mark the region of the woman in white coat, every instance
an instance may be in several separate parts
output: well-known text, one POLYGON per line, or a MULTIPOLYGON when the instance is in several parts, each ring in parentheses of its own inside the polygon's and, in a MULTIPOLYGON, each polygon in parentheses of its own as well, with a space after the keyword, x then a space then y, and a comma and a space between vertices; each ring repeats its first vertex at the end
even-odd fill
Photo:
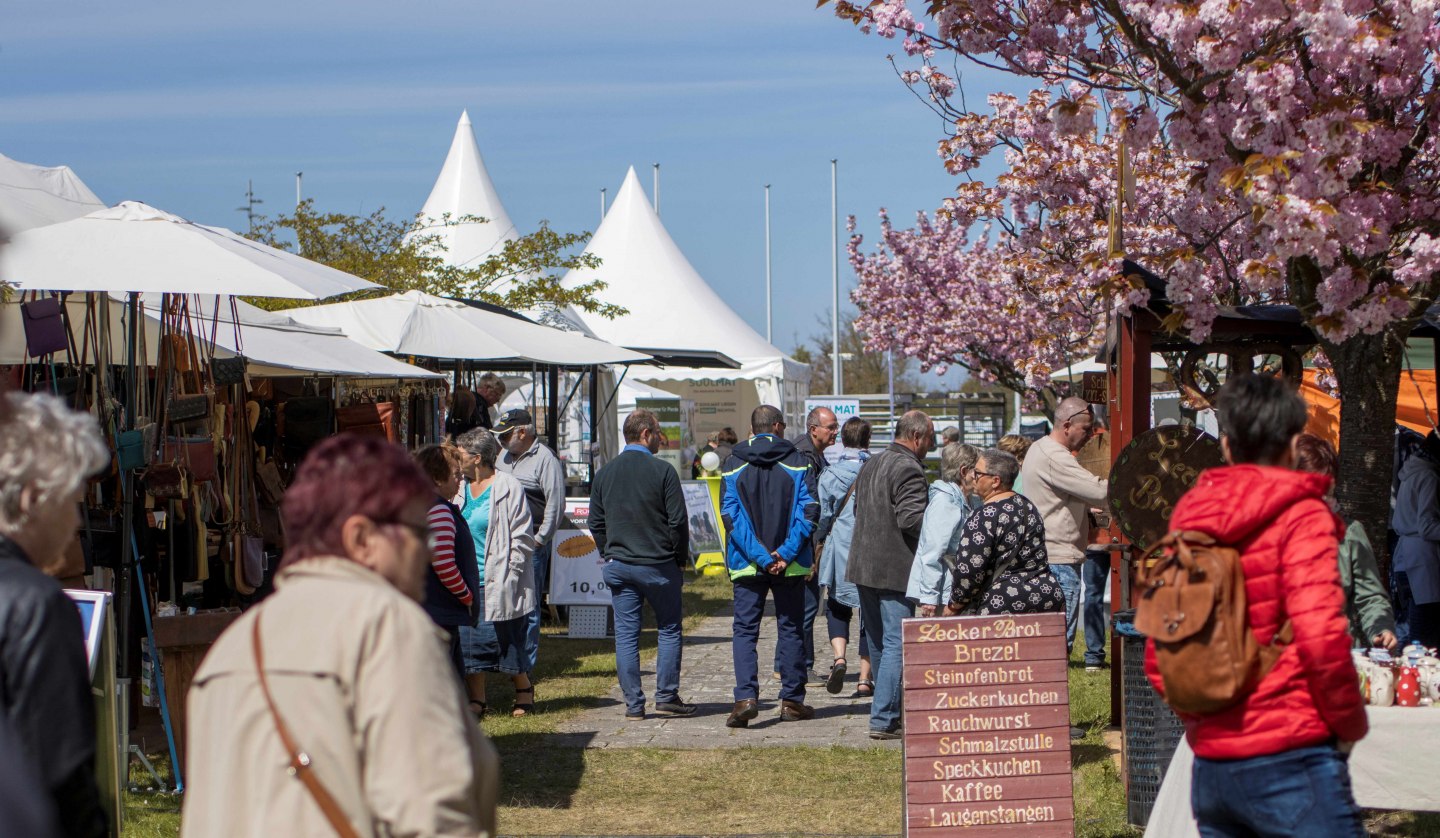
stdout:
POLYGON ((512 677, 516 694, 512 716, 520 717, 534 712, 534 687, 530 681, 526 646, 527 616, 536 609, 533 556, 536 544, 523 488, 515 478, 494 468, 502 446, 487 429, 476 429, 463 434, 457 442, 462 454, 466 481, 461 490, 461 512, 474 542, 480 578, 481 613, 472 627, 462 627, 461 640, 471 711, 482 718, 486 710, 486 672, 498 672, 512 677))

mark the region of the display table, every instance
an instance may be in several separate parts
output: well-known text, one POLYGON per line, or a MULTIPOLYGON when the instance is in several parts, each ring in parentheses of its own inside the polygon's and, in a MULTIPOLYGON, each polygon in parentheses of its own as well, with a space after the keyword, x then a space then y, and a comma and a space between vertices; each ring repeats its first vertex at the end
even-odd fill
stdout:
MULTIPOLYGON (((1355 746, 1348 763, 1356 802, 1361 808, 1440 811, 1440 784, 1434 780, 1440 773, 1440 749, 1434 745, 1440 741, 1440 708, 1368 707, 1369 734, 1355 746)), ((1168 768, 1145 832, 1146 838, 1198 838, 1199 834, 1191 814, 1190 799, 1191 776, 1194 757, 1188 743, 1182 738, 1168 768)))

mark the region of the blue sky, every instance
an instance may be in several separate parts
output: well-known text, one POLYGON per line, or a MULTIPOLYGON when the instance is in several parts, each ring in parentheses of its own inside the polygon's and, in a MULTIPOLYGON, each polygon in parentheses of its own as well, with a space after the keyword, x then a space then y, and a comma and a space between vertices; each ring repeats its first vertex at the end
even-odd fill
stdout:
MULTIPOLYGON (((635 165, 649 190, 651 163, 661 163, 661 217, 700 274, 763 335, 763 184, 772 183, 772 247, 775 284, 775 344, 786 350, 820 329, 816 318, 828 310, 830 282, 829 159, 840 160, 840 215, 858 215, 861 231, 873 239, 879 206, 907 223, 916 209, 932 210, 955 186, 934 152, 944 127, 895 77, 885 57, 900 43, 864 35, 807 0, 737 0, 726 4, 620 0, 604 3, 385 2, 41 3, 0 0, 0 153, 28 162, 70 165, 107 203, 136 198, 195 220, 239 228, 247 179, 272 213, 292 208, 296 170, 321 209, 357 213, 383 206, 398 217, 418 211, 437 175, 461 110, 468 108, 489 170, 515 223, 528 232, 543 218, 564 232, 595 229, 601 187, 613 197, 628 166, 635 165)), ((971 97, 1006 85, 968 70, 963 83, 971 97)), ((842 254, 842 289, 855 285, 842 254)))

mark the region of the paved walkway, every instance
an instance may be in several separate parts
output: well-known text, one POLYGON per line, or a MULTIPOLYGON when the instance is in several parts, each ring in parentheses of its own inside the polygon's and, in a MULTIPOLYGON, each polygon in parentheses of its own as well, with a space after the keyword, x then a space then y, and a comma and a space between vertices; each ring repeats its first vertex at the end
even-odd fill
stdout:
MULTIPOLYGON (((646 720, 634 722, 624 720, 624 705, 618 684, 608 693, 602 706, 588 710, 562 726, 560 735, 577 746, 593 748, 666 747, 693 749, 736 748, 755 746, 794 746, 899 747, 899 741, 877 742, 868 738, 870 698, 852 698, 858 679, 858 617, 852 621, 846 683, 839 695, 830 695, 821 683, 808 685, 806 702, 816 709, 816 718, 801 722, 781 722, 779 718, 778 681, 770 670, 773 662, 776 631, 773 608, 768 606, 758 642, 761 715, 745 729, 729 729, 723 724, 733 705, 734 674, 731 652, 732 616, 730 611, 708 618, 684 638, 680 695, 700 708, 693 717, 679 718, 647 713, 646 720)), ((817 672, 828 672, 832 657, 822 611, 815 628, 817 672)), ((642 678, 648 701, 653 709, 654 691, 653 660, 642 662, 642 678)))

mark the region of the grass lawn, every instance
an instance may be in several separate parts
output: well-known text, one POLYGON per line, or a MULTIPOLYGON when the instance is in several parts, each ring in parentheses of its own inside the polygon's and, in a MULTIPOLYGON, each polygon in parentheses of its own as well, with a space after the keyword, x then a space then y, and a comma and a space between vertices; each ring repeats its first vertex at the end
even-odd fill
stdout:
MULTIPOLYGON (((585 750, 559 746, 547 735, 588 707, 598 706, 615 682, 613 643, 608 640, 571 640, 548 628, 537 676, 539 714, 516 720, 508 715, 514 697, 507 678, 491 677, 489 701, 492 709, 483 726, 500 751, 504 771, 499 825, 506 835, 899 835, 902 809, 901 759, 899 750, 843 748, 752 748, 713 750, 678 750, 650 748, 585 750), (771 778, 772 794, 736 793, 737 777, 752 788, 759 778, 771 778)), ((1088 731, 1072 750, 1077 837, 1086 838, 1132 838, 1141 832, 1127 825, 1123 781, 1102 735, 1109 725, 1110 673, 1086 673, 1078 664, 1070 669, 1071 721, 1088 731)), ((144 793, 127 795, 127 838, 170 838, 179 832, 179 798, 144 793)), ((692 577, 684 592, 687 631, 730 601, 730 585, 723 577, 692 577)), ((1440 816, 1427 813, 1372 813, 1367 824, 1375 835, 1440 837, 1440 816)), ((655 633, 642 634, 642 654, 654 655, 655 633)), ((168 760, 152 755, 163 775, 168 773, 168 760)), ((143 786, 148 780, 136 766, 131 777, 143 786)))

